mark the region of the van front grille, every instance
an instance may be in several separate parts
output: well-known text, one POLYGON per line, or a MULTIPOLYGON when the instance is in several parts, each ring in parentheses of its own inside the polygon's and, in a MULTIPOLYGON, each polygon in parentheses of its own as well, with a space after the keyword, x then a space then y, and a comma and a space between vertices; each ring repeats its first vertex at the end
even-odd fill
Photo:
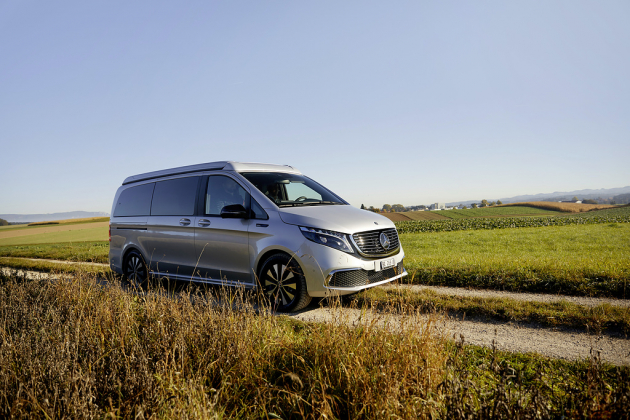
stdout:
POLYGON ((378 256, 390 254, 399 249, 399 240, 397 232, 395 228, 390 229, 369 231, 356 233, 352 235, 352 237, 360 252, 367 256, 378 256), (389 246, 386 250, 381 243, 380 238, 381 233, 385 234, 389 240, 389 246))
POLYGON ((403 262, 401 261, 397 266, 380 271, 359 269, 357 270, 341 271, 334 273, 328 284, 329 287, 357 287, 364 286, 384 281, 403 273, 404 271, 403 262))

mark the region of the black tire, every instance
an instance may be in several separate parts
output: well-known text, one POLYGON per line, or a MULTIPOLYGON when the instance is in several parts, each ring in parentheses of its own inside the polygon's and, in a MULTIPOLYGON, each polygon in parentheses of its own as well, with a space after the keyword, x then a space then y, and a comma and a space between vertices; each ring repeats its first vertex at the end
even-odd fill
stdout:
POLYGON ((148 270, 144 259, 140 253, 134 250, 128 253, 125 259, 125 262, 123 266, 124 278, 133 287, 141 289, 146 289, 148 282, 148 270))
POLYGON ((310 303, 311 299, 307 292, 306 280, 300 266, 296 261, 286 254, 280 253, 273 255, 266 259, 262 265, 258 276, 259 284, 263 293, 270 302, 273 309, 282 312, 298 311, 306 307, 310 303))

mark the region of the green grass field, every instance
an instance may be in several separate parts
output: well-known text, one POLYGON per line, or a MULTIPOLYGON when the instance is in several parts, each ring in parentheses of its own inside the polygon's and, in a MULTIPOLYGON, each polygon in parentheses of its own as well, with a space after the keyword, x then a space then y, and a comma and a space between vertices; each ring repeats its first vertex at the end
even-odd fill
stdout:
MULTIPOLYGON (((72 230, 56 232, 52 232, 33 235, 20 236, 7 238, 0 238, 0 246, 37 244, 58 243, 67 242, 104 241, 108 240, 108 226, 95 227, 88 227, 91 225, 86 223, 86 228, 78 230, 72 230)), ((34 227, 30 229, 45 229, 45 227, 34 227)))
POLYGON ((27 224, 0 226, 0 232, 11 230, 35 229, 43 227, 60 226, 66 226, 92 223, 105 222, 109 222, 109 217, 95 217, 97 218, 77 219, 70 219, 62 221, 56 222, 53 224, 43 224, 48 222, 41 222, 41 225, 36 225, 28 226, 27 224))
POLYGON ((630 223, 531 228, 422 233, 401 235, 401 242, 405 251, 405 265, 410 273, 410 282, 424 284, 490 288, 506 290, 599 296, 630 297, 630 242, 630 223))
MULTIPOLYGON (((406 233, 399 225, 401 242, 406 254, 405 265, 410 273, 408 279, 411 283, 500 289, 505 290, 630 298, 630 223, 606 223, 579 225, 511 228, 509 223, 501 229, 494 228, 502 221, 521 221, 526 226, 541 220, 566 222, 603 221, 608 217, 627 219, 630 208, 617 208, 584 214, 547 218, 476 219, 426 222, 422 225, 432 229, 445 223, 465 224, 466 231, 406 233)), ((87 222, 84 229, 53 232, 0 239, 0 257, 37 258, 108 263, 107 225, 93 228, 87 222)))
POLYGON ((72 242, 66 243, 40 244, 0 246, 0 257, 6 257, 37 258, 70 261, 95 262, 98 263, 108 263, 109 241, 104 241, 96 242, 90 241, 88 242, 72 242))

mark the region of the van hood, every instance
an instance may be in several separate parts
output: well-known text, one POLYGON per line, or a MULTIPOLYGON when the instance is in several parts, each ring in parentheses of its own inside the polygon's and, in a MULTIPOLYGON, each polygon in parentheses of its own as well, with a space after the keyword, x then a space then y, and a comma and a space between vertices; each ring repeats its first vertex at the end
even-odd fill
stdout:
POLYGON ((394 222, 385 217, 370 211, 359 209, 349 205, 321 205, 319 206, 292 207, 280 208, 278 213, 283 222, 289 224, 335 231, 343 233, 352 234, 358 232, 388 228, 395 228, 394 222))

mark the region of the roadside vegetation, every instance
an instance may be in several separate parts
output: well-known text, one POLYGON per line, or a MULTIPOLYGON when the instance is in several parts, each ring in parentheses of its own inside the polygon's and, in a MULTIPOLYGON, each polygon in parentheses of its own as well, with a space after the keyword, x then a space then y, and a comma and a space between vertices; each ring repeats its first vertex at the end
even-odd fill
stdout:
POLYGON ((605 224, 493 230, 480 230, 415 234, 401 234, 401 242, 405 251, 405 266, 409 273, 408 282, 415 284, 437 285, 572 295, 630 298, 630 223, 610 223, 605 224))
POLYGON ((432 325, 410 315, 398 328, 381 328, 377 322, 366 320, 352 328, 344 324, 341 311, 335 321, 322 324, 304 323, 253 308, 251 299, 234 289, 206 293, 194 288, 173 294, 160 291, 139 294, 114 285, 102 287, 91 274, 81 274, 68 281, 27 280, 16 276, 0 276, 0 417, 29 417, 290 418, 483 418, 627 418, 630 399, 630 368, 602 364, 597 357, 577 362, 556 361, 530 354, 515 354, 466 345, 463 339, 448 342, 435 336, 432 325))
POLYGON ((5 257, 0 257, 0 267, 6 267, 14 269, 28 270, 46 273, 60 273, 73 274, 86 272, 103 276, 111 274, 109 267, 100 266, 85 262, 73 262, 72 264, 60 262, 55 262, 43 260, 35 260, 19 258, 5 257))
POLYGON ((509 322, 532 323, 548 327, 578 328, 597 333, 604 331, 626 335, 630 334, 630 308, 605 304, 589 307, 565 301, 549 302, 526 301, 507 298, 454 296, 428 290, 412 290, 404 288, 371 288, 352 297, 358 306, 366 305, 370 307, 391 311, 393 307, 402 312, 416 310, 422 313, 439 313, 444 312, 450 315, 466 318, 475 317, 509 322))

